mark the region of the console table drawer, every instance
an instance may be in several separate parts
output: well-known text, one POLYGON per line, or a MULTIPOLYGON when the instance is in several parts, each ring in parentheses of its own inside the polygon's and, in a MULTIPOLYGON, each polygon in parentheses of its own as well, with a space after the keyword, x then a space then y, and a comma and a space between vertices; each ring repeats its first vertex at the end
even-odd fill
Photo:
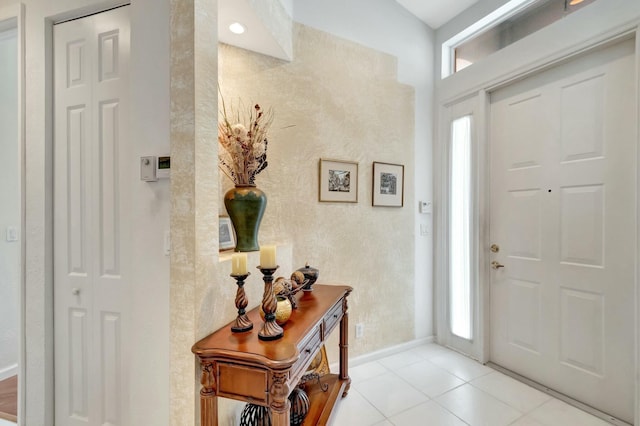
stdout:
POLYGON ((343 311, 342 303, 338 303, 331 309, 323 319, 324 325, 324 334, 323 338, 329 335, 338 323, 342 317, 343 311))
POLYGON ((293 369, 292 378, 298 378, 298 377, 312 360, 312 358, 317 350, 320 346, 322 341, 320 327, 316 327, 312 332, 302 343, 299 347, 300 357, 293 369))
POLYGON ((266 370, 251 368, 236 364, 218 363, 217 368, 219 388, 217 395, 230 398, 249 402, 266 404, 268 393, 268 375, 266 370))

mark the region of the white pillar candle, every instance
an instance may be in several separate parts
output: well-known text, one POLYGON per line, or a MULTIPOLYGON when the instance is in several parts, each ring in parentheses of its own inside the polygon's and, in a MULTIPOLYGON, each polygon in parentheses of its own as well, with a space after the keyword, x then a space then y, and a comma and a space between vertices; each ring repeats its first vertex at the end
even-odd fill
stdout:
POLYGON ((260 250, 260 268, 274 268, 277 266, 276 257, 276 246, 272 245, 262 246, 260 250))
POLYGON ((247 253, 232 253, 232 275, 247 275, 247 253))

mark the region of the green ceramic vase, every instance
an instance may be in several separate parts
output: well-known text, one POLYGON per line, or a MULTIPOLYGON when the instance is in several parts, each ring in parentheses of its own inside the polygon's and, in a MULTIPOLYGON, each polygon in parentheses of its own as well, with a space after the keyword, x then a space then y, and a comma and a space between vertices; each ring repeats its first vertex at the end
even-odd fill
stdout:
POLYGON ((266 207, 267 201, 266 195, 254 185, 238 185, 226 192, 224 199, 225 206, 235 230, 237 241, 235 251, 244 252, 259 251, 258 237, 259 227, 266 207))

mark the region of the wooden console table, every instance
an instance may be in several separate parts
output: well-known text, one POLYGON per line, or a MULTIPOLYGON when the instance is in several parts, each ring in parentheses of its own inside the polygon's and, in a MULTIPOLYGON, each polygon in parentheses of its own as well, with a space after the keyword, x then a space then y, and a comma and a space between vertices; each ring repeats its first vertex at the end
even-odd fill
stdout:
POLYGON ((320 285, 315 284, 312 292, 301 292, 297 295, 298 309, 294 310, 288 322, 283 326, 284 337, 274 341, 259 341, 257 334, 263 322, 256 307, 248 315, 254 325, 253 330, 241 333, 232 333, 229 324, 199 341, 192 347, 192 351, 199 359, 201 367, 201 385, 200 397, 202 426, 218 426, 217 396, 229 398, 269 407, 273 426, 290 426, 290 404, 288 397, 313 360, 323 343, 334 328, 340 323, 340 373, 324 375, 321 382, 330 385, 326 392, 312 388, 307 392, 312 404, 303 425, 322 425, 327 423, 334 405, 340 394, 346 397, 350 384, 348 373, 348 326, 347 297, 353 289, 347 286, 320 285))

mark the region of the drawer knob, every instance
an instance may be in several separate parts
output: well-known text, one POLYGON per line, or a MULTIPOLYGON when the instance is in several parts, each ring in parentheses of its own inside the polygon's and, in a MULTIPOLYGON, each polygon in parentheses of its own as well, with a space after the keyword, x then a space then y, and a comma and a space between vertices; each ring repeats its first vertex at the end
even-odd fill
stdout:
POLYGON ((338 314, 334 314, 333 316, 336 320, 338 318, 338 314))
POLYGON ((305 351, 307 353, 311 353, 311 349, 310 348, 306 348, 305 351))

